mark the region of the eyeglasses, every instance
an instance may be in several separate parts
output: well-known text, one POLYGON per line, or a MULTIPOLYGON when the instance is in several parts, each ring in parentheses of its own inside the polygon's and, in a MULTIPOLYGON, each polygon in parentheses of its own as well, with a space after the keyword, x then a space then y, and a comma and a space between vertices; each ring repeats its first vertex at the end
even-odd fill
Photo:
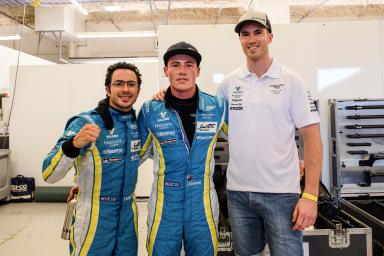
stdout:
POLYGON ((113 81, 111 85, 116 87, 119 88, 123 88, 126 83, 128 87, 128 88, 132 88, 138 86, 138 83, 135 81, 129 80, 131 81, 116 80, 114 81, 113 81))

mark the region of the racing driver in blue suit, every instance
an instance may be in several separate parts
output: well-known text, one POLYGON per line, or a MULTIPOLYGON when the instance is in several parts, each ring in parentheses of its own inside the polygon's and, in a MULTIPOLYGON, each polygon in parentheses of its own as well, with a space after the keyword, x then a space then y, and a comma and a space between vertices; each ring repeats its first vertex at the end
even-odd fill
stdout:
POLYGON ((139 94, 141 82, 141 74, 135 65, 120 62, 108 67, 105 82, 105 87, 107 94, 107 98, 101 101, 96 109, 79 114, 68 121, 64 132, 53 149, 44 160, 43 167, 43 179, 49 183, 54 183, 62 179, 73 166, 75 170, 75 181, 78 186, 77 204, 74 213, 74 221, 71 228, 70 245, 71 255, 97 255, 106 256, 113 255, 120 256, 127 255, 137 256, 137 208, 135 200, 134 191, 137 179, 137 173, 139 162, 140 140, 137 128, 135 113, 132 107, 139 94))
POLYGON ((138 127, 141 138, 142 147, 140 155, 144 159, 148 156, 153 156, 154 164, 154 181, 148 206, 148 224, 147 245, 148 255, 171 256, 179 256, 183 244, 186 255, 193 255, 200 256, 217 254, 218 244, 217 228, 219 209, 217 197, 212 178, 214 170, 214 149, 219 132, 227 133, 226 116, 226 106, 223 100, 200 91, 195 83, 200 71, 201 56, 195 47, 185 42, 179 42, 169 47, 164 56, 164 73, 169 79, 170 85, 166 92, 164 101, 146 101, 140 111, 138 118, 138 127))

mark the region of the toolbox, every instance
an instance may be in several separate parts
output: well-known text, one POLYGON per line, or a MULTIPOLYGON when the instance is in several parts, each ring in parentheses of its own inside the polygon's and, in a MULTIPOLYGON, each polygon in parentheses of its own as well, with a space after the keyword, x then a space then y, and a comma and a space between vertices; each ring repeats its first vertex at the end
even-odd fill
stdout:
POLYGON ((338 208, 357 219, 372 229, 372 239, 373 245, 372 254, 376 256, 384 256, 384 210, 384 99, 358 99, 344 100, 334 99, 329 101, 330 111, 330 143, 331 147, 330 151, 331 165, 331 191, 338 208))

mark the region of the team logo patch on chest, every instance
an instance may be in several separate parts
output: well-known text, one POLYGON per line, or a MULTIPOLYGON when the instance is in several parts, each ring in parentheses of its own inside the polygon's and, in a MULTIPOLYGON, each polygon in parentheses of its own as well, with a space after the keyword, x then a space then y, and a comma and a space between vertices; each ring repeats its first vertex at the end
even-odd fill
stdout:
POLYGON ((217 129, 217 122, 200 122, 198 121, 196 125, 197 131, 197 132, 202 133, 215 133, 217 129))
POLYGON ((160 112, 159 115, 160 118, 157 118, 157 121, 160 122, 169 121, 170 119, 167 114, 167 112, 163 111, 165 112, 160 112))
POLYGON ((131 143, 131 152, 135 152, 139 151, 141 147, 141 143, 140 140, 132 140, 131 143))

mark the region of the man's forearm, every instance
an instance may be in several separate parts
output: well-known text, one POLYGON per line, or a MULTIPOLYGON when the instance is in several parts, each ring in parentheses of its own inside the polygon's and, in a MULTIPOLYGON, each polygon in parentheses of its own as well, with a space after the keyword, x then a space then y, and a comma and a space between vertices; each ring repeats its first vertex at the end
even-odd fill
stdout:
POLYGON ((303 137, 304 147, 304 153, 305 175, 305 186, 304 191, 307 193, 318 196, 320 178, 322 167, 322 146, 319 127, 318 125, 312 125, 304 129, 308 129, 302 133, 303 137))

